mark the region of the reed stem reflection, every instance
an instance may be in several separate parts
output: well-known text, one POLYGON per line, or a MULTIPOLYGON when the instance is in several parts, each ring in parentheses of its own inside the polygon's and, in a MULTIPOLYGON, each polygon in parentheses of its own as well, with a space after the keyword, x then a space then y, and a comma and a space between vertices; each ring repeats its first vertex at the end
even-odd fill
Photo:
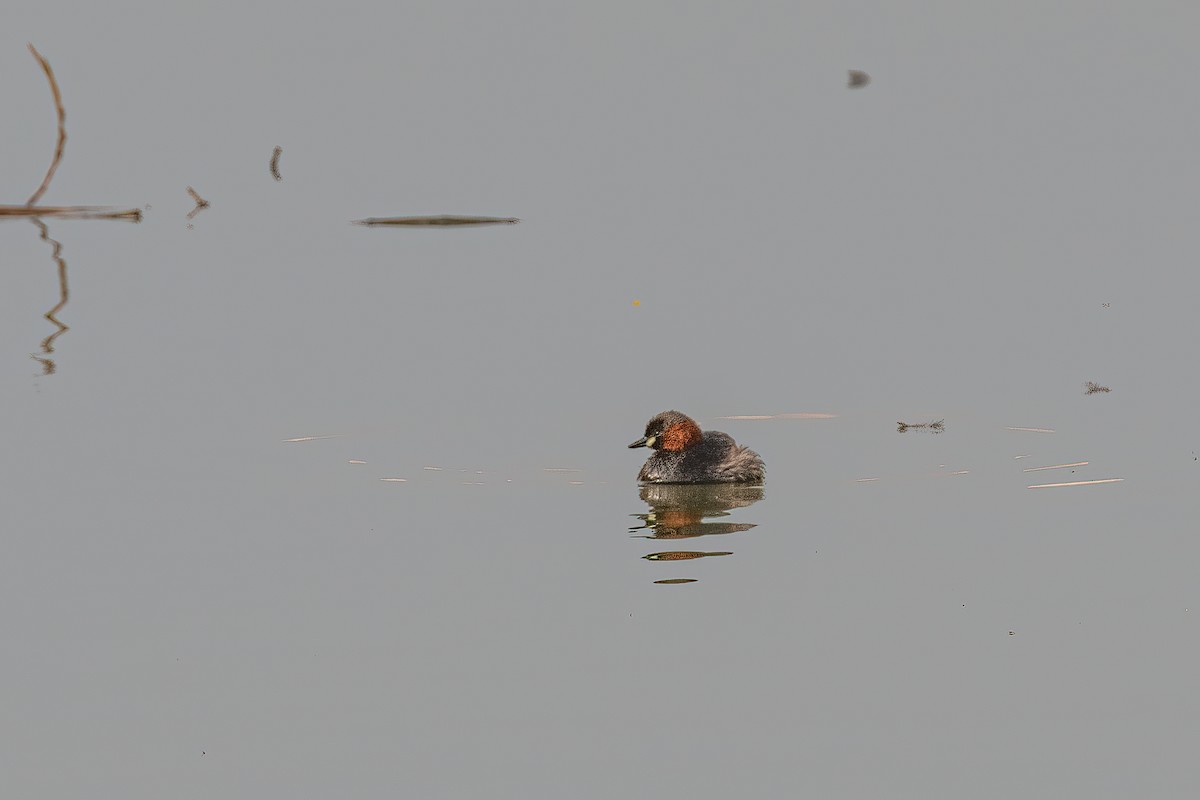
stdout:
POLYGON ((47 356, 54 353, 54 340, 70 329, 56 316, 67 304, 69 297, 69 290, 67 276, 67 265, 62 256, 62 244, 49 236, 48 227, 41 219, 35 217, 30 220, 40 229, 40 238, 52 244, 52 258, 56 264, 59 283, 59 301, 49 310, 44 313, 44 317, 56 326, 57 330, 52 333, 40 343, 42 356, 31 352, 30 357, 42 364, 43 375, 52 375, 58 370, 55 361, 47 356))

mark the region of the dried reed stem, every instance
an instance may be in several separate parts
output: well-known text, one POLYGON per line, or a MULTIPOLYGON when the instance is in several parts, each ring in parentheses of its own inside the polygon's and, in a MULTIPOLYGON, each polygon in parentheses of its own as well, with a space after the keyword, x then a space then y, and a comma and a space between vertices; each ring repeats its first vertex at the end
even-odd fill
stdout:
POLYGON ((58 140, 52 161, 40 186, 26 203, 30 206, 35 205, 47 189, 63 156, 66 140, 65 113, 60 90, 49 62, 29 42, 28 47, 30 51, 42 67, 49 82, 56 108, 58 121, 58 140))

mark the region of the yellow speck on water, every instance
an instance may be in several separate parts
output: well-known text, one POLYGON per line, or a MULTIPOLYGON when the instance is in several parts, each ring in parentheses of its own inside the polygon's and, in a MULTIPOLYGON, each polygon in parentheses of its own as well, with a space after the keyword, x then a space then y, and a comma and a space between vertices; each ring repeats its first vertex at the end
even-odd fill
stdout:
POLYGON ((635 299, 636 300, 633 300, 632 304, 635 308, 641 305, 640 300, 635 299))

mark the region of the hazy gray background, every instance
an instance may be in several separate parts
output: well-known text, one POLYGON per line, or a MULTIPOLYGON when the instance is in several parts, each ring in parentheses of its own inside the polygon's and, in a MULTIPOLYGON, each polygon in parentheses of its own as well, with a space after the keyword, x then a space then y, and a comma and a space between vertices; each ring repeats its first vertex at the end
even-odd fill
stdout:
POLYGON ((55 67, 68 112, 67 156, 43 202, 151 206, 143 223, 48 221, 70 267, 71 295, 51 377, 28 357, 54 328, 40 315, 58 300, 51 250, 28 221, 0 223, 0 402, 4 408, 0 580, 0 778, 9 797, 781 797, 1190 797, 1195 790, 1198 630, 1196 281, 1198 9, 1187 3, 1132 4, 1115 14, 1092 3, 428 3, 327 6, 123 3, 14 6, 0 32, 0 203, 24 203, 54 150, 54 113, 44 77, 24 46, 32 40, 55 67), (629 537, 642 504, 633 479, 646 452, 625 450, 653 413, 674 406, 760 450, 769 466, 766 499, 727 518, 759 526, 742 534, 666 543, 629 537), (437 213, 521 216, 521 226, 462 230, 379 230, 346 224, 357 217, 437 213), (640 557, 662 549, 733 550, 730 557, 661 564, 640 557), (808 411, 839 415, 829 420, 730 421, 719 416, 808 411), (895 422, 940 419, 946 434, 896 433, 895 422), (1027 484, 1102 478, 1124 483, 1030 491, 1027 484), (212 202, 188 230, 189 184, 212 202), (1021 468, 1086 460, 1088 467, 1022 474, 1021 468), (871 73, 867 89, 845 89, 848 68, 871 73), (283 146, 280 184, 267 171, 273 146, 283 146), (1113 387, 1109 395, 1083 396, 1086 379, 1113 387))

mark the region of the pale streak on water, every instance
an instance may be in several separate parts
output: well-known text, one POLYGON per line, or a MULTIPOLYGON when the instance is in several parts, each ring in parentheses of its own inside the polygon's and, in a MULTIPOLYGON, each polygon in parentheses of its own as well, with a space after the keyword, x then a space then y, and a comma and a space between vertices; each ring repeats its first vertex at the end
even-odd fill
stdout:
POLYGON ((1032 485, 1026 488, 1033 489, 1084 486, 1103 484, 1122 482, 1126 479, 1120 478, 1112 478, 1108 479, 1056 483, 1032 485))
POLYGON ((1061 469, 1088 465, 1090 461, 1082 461, 1071 463, 1054 465, 1022 469, 1022 472, 1032 472, 1050 470, 1061 469))
POLYGON ((770 415, 740 415, 720 416, 716 419, 733 420, 758 421, 778 419, 814 420, 835 419, 840 415, 830 413, 818 412, 792 412, 770 415))

